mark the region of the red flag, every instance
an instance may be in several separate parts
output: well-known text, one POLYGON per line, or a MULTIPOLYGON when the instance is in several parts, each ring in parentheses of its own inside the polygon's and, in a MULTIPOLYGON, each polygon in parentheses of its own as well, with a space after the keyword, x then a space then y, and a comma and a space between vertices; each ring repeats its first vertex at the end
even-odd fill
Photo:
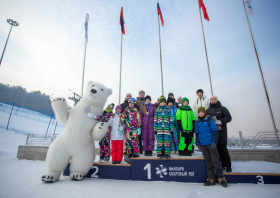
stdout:
POLYGON ((204 16, 205 19, 209 21, 210 20, 206 10, 206 8, 203 2, 203 0, 199 0, 199 5, 200 9, 202 7, 203 12, 204 16))
POLYGON ((161 20, 162 26, 164 26, 164 22, 161 11, 159 4, 159 2, 157 2, 157 9, 158 15, 159 15, 161 20))
POLYGON ((125 36, 125 29, 124 24, 123 11, 123 7, 121 8, 120 17, 120 23, 121 27, 121 31, 125 36))

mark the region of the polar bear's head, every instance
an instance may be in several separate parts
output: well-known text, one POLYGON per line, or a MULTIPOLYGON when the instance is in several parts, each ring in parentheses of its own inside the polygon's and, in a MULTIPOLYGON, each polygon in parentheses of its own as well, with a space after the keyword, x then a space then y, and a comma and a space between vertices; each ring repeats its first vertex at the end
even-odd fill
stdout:
POLYGON ((89 81, 91 82, 88 82, 86 89, 84 93, 83 98, 87 100, 91 103, 92 103, 96 106, 103 107, 107 100, 108 96, 112 94, 112 90, 101 84, 93 81, 89 81))

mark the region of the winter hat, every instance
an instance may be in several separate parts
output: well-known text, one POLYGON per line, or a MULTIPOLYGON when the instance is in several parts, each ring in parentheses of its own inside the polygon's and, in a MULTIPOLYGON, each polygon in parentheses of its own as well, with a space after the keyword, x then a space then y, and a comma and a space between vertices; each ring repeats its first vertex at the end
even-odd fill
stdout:
POLYGON ((152 101, 150 96, 148 94, 145 98, 145 102, 148 98, 151 102, 152 101))
POLYGON ((171 91, 168 95, 168 97, 173 96, 174 98, 174 95, 171 91))
POLYGON ((206 113, 206 111, 204 107, 199 107, 198 109, 198 113, 203 112, 205 115, 206 113))
POLYGON ((161 95, 159 103, 163 102, 166 103, 166 99, 163 95, 162 97, 161 95))
POLYGON ((140 92, 139 90, 139 95, 142 91, 145 95, 145 91, 141 90, 140 92))
POLYGON ((128 101, 128 103, 136 103, 135 98, 130 98, 128 101))
POLYGON ((112 112, 114 108, 114 103, 109 104, 106 108, 105 111, 106 112, 112 112), (106 109, 109 107, 111 107, 111 110, 106 109))
POLYGON ((177 99, 178 100, 183 98, 181 97, 180 95, 177 99))
POLYGON ((122 109, 121 105, 117 105, 119 106, 116 106, 115 110, 116 112, 118 108, 119 109, 122 111, 122 109))
POLYGON ((131 93, 127 93, 126 96, 131 96, 132 98, 132 94, 131 93))
POLYGON ((185 97, 182 99, 182 104, 186 101, 187 101, 189 105, 189 99, 185 97))
POLYGON ((169 96, 167 100, 167 104, 170 102, 172 102, 173 106, 174 104, 174 100, 170 97, 169 96))
POLYGON ((217 96, 216 95, 212 95, 210 98, 211 101, 211 98, 216 98, 218 100, 217 96))
POLYGON ((196 93, 197 95, 200 91, 202 94, 204 93, 202 89, 198 89, 196 93))

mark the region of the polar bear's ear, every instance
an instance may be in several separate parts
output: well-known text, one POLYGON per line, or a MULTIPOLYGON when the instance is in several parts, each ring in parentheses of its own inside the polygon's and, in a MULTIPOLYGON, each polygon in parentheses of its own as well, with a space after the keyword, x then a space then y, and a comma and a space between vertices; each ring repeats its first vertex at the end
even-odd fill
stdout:
POLYGON ((108 91, 108 95, 111 95, 112 93, 112 89, 108 88, 107 91, 108 91))

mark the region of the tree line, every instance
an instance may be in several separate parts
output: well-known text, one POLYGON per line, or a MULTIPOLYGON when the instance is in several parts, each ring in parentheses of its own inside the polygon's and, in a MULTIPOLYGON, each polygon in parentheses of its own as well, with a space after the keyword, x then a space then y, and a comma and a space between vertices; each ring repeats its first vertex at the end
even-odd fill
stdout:
POLYGON ((11 86, 8 84, 4 84, 0 83, 0 101, 6 103, 10 103, 11 105, 14 101, 16 106, 20 106, 38 111, 53 111, 51 106, 50 103, 50 96, 40 92, 41 91, 35 91, 27 92, 26 89, 20 86, 11 86))

